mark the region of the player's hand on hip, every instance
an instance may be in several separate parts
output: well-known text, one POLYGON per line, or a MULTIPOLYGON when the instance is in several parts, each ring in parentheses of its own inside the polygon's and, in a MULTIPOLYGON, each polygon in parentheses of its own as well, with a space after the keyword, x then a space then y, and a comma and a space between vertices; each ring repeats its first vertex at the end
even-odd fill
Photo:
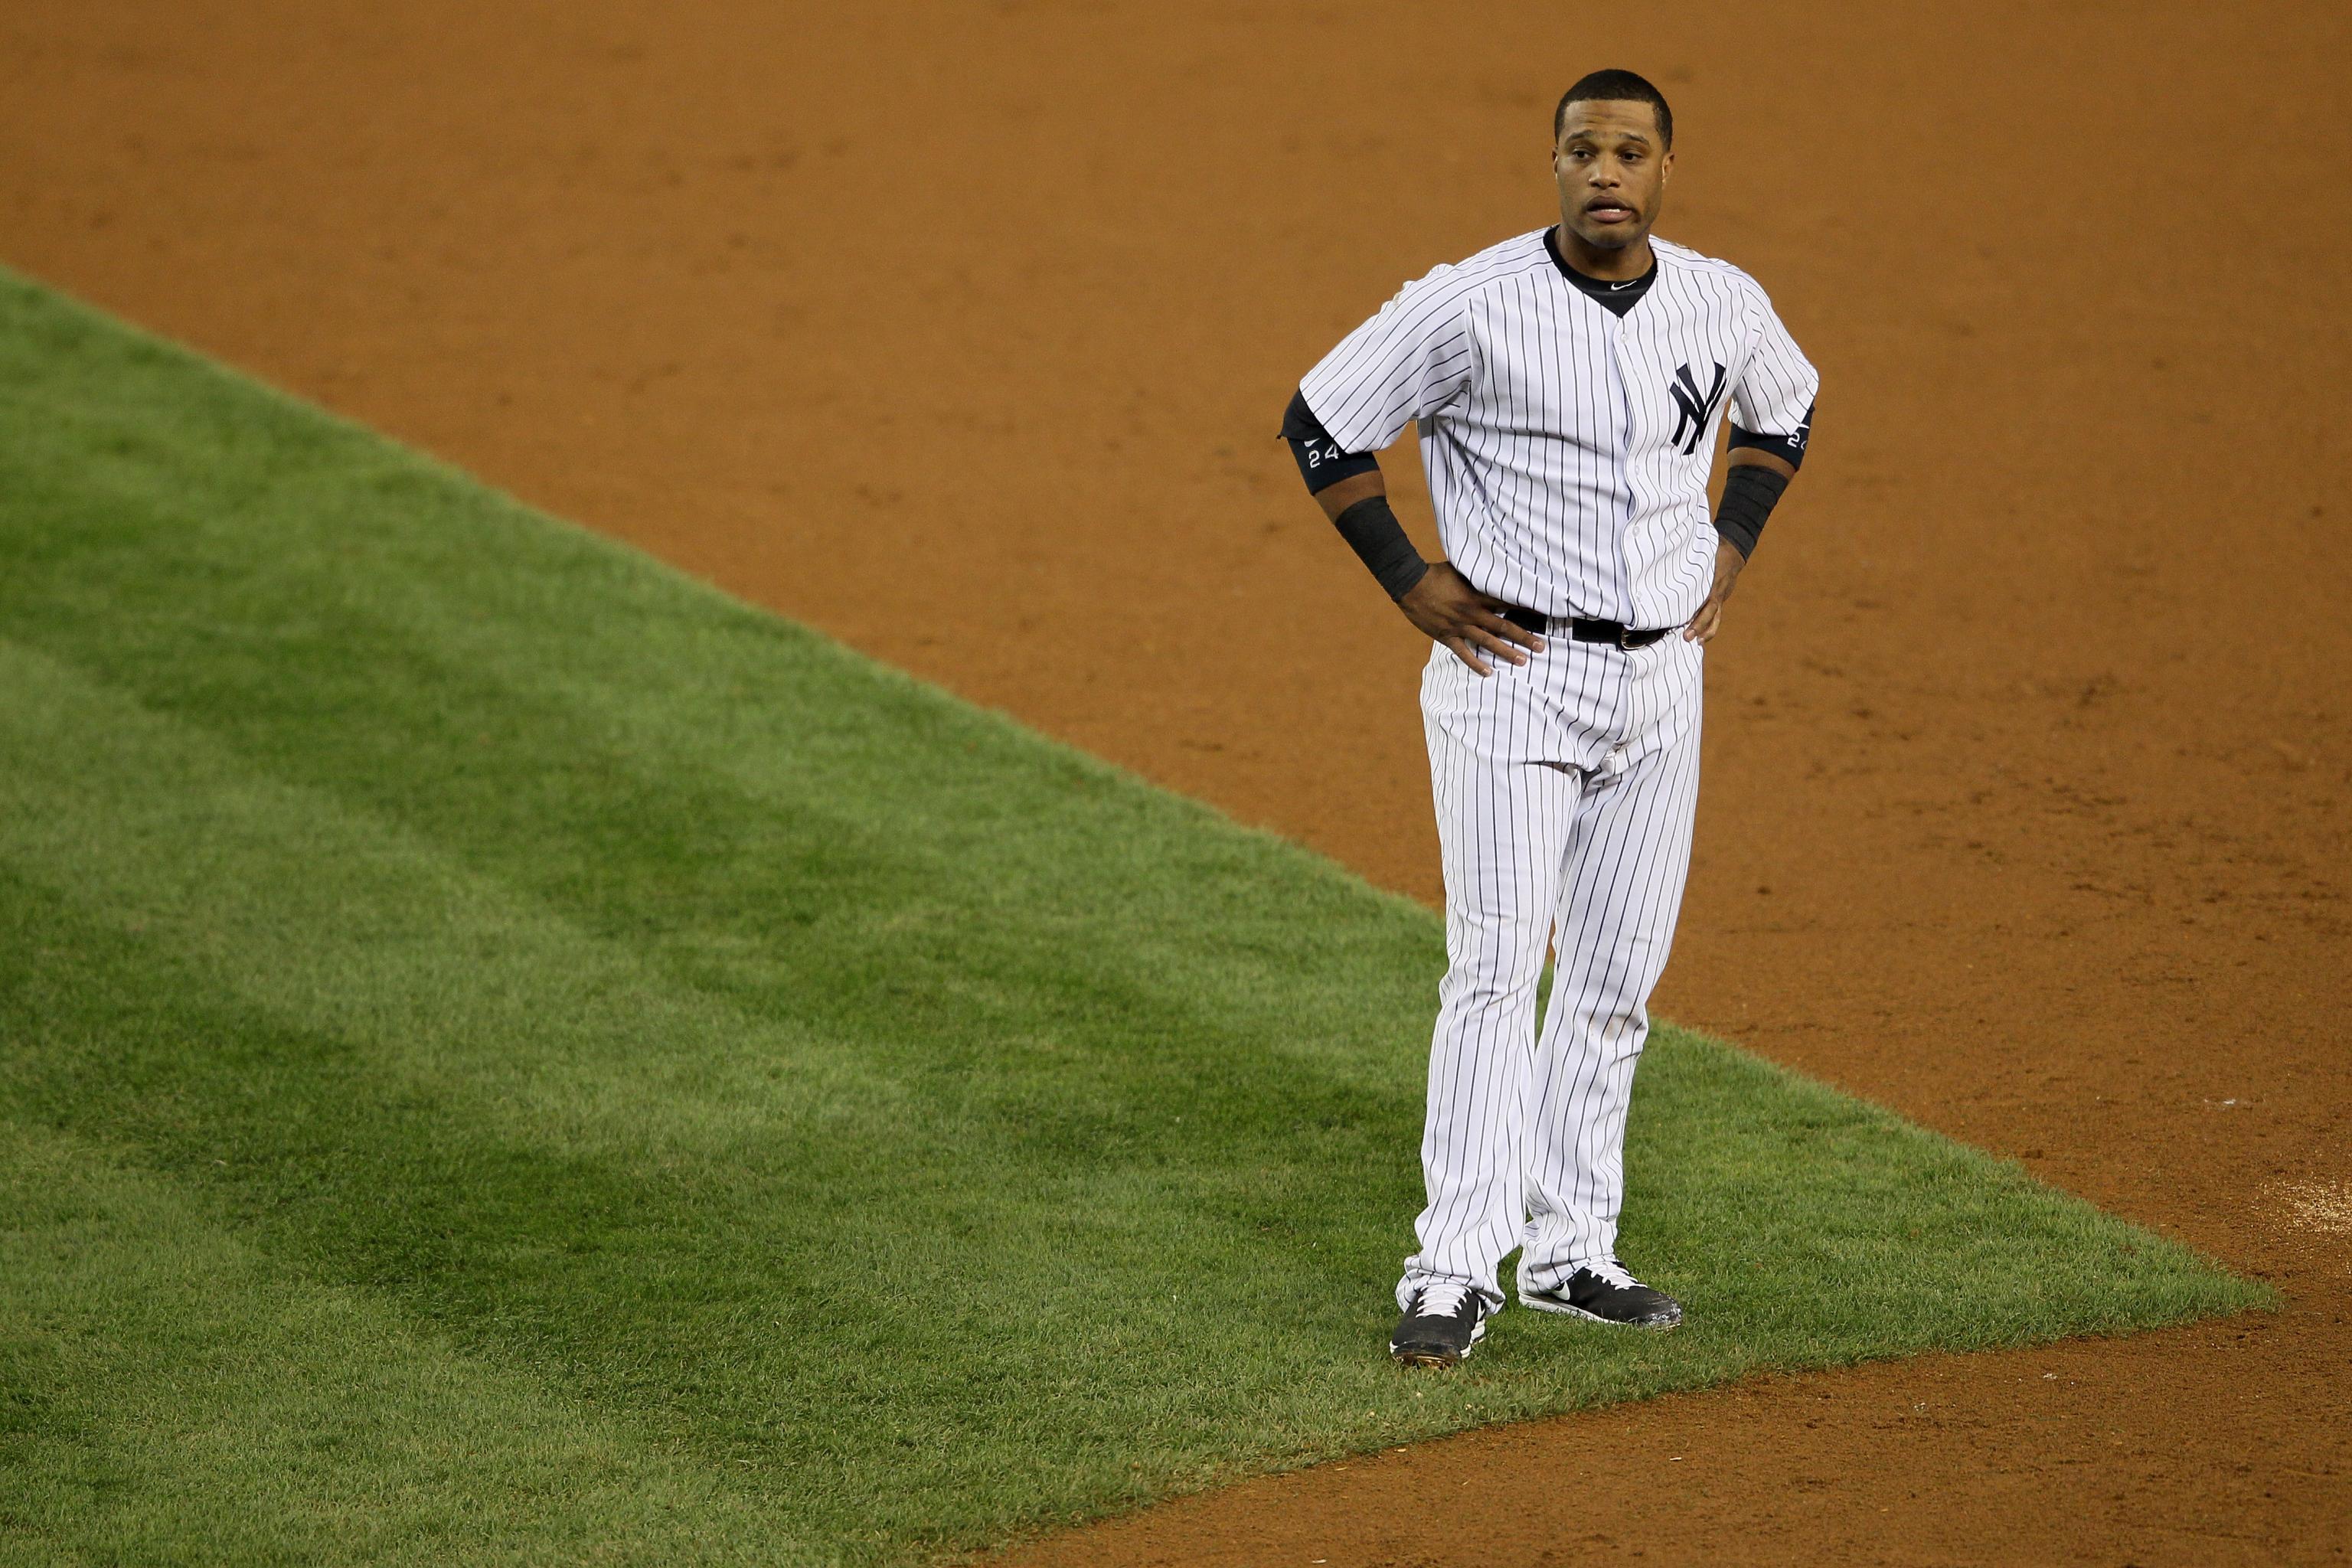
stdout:
POLYGON ((1731 595, 1746 559, 1733 544, 1719 543, 1712 585, 1708 596, 1683 630, 1684 638, 1706 645, 1718 631, 1723 606, 1731 595))
POLYGON ((1499 611, 1504 602, 1476 590, 1447 562, 1435 563, 1397 603, 1416 627, 1450 650, 1481 678, 1494 673, 1483 655, 1525 666, 1530 653, 1544 649, 1544 638, 1504 618, 1499 611))

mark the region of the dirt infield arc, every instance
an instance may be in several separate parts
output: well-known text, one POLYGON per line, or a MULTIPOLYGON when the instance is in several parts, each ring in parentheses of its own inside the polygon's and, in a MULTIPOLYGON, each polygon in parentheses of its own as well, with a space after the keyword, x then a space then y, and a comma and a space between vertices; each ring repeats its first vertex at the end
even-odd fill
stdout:
POLYGON ((1270 432, 1289 381, 1405 275, 1545 220, 1541 128, 1559 83, 1600 62, 1649 69, 1675 99, 1683 154, 1662 232, 1751 268, 1826 373, 1816 450, 1714 651, 1699 862, 1660 1009, 1879 1100, 2282 1285, 2286 1312, 2137 1339, 1773 1381, 1495 1433, 1241 1487, 1035 1546, 1034 1563, 1449 1563, 1642 1551, 1655 1560, 2335 1562, 2352 1550, 2351 1069, 2347 1069, 2347 660, 2341 395, 2352 352, 2337 84, 2352 59, 2352 22, 2331 8, 1874 8, 1649 9, 1601 39, 1556 8, 1305 10, 1008 4, 799 16, 746 4, 592 4, 554 6, 122 6, 0 17, 0 258, 217 353, 976 699, 1431 899, 1435 863, 1412 687, 1421 652, 1301 498, 1270 432))

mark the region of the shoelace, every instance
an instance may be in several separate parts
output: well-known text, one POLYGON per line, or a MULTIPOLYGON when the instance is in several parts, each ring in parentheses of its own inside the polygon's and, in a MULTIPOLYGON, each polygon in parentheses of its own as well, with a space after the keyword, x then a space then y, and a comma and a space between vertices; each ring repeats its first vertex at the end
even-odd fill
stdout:
POLYGON ((1639 1282, 1614 1258, 1611 1258, 1586 1264, 1583 1268, 1613 1287, 1622 1289, 1639 1288, 1639 1282))
POLYGON ((1437 1280, 1423 1286, 1417 1315, 1423 1317, 1451 1317, 1458 1313, 1469 1290, 1468 1286, 1454 1281, 1437 1280))

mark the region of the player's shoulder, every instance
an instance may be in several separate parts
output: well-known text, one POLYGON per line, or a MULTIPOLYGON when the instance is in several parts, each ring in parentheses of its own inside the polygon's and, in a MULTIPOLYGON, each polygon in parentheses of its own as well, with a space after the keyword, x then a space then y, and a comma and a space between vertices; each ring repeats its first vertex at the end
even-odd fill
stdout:
POLYGON ((1662 268, 1670 268, 1694 277, 1718 280, 1747 302, 1769 306, 1769 296, 1759 282, 1745 269, 1724 258, 1708 256, 1691 247, 1654 236, 1650 242, 1662 268))
POLYGON ((1543 239, 1549 229, 1535 229, 1496 242, 1454 265, 1456 271, 1482 279, 1508 277, 1527 270, 1549 267, 1549 257, 1543 239))
POLYGON ((1510 279, 1550 265, 1543 242, 1544 230, 1538 229, 1496 243, 1456 262, 1441 264, 1406 286, 1402 293, 1442 297, 1460 302, 1507 283, 1510 279))

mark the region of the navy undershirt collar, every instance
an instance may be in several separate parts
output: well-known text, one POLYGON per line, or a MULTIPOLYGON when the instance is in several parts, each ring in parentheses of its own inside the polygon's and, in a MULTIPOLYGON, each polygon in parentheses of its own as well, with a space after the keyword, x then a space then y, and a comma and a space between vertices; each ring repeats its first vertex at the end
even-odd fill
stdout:
POLYGON ((1658 264, 1654 248, 1652 266, 1636 279, 1616 281, 1595 279, 1578 270, 1566 260, 1558 244, 1556 226, 1544 231, 1543 241, 1548 255, 1561 275, 1604 308, 1622 318, 1646 293, 1658 274, 1658 264))

